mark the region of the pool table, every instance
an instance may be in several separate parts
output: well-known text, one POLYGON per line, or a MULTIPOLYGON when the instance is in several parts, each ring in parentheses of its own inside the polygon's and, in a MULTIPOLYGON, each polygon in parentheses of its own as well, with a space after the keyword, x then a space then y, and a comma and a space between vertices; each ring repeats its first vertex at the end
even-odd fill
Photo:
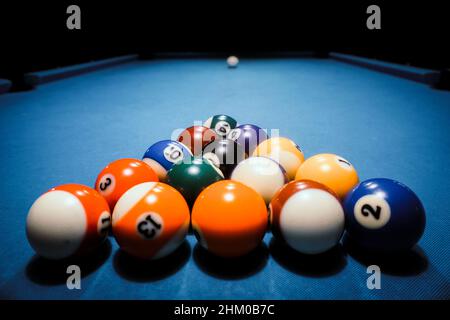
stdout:
POLYGON ((228 69, 225 58, 202 56, 160 56, 147 60, 130 59, 96 68, 81 68, 84 72, 67 72, 67 76, 29 75, 36 86, 33 90, 0 94, 0 298, 7 299, 329 299, 450 299, 450 92, 436 89, 429 85, 429 73, 410 67, 399 66, 394 73, 391 65, 375 69, 370 62, 337 55, 321 58, 310 56, 281 55, 260 57, 241 57, 238 68, 228 69), (28 210, 35 199, 53 186, 71 182, 93 186, 97 175, 104 166, 115 159, 127 157, 141 158, 147 148, 156 141, 171 138, 173 131, 191 126, 213 115, 222 113, 231 115, 241 123, 252 123, 268 129, 276 129, 299 144, 307 157, 320 153, 337 153, 354 163, 361 180, 374 177, 385 177, 399 180, 413 189, 423 202, 427 215, 426 231, 417 245, 408 252, 391 259, 365 254, 345 241, 325 255, 310 257, 297 254, 274 240, 268 231, 262 245, 248 256, 235 260, 222 260, 211 256, 198 246, 194 235, 189 235, 179 250, 164 260, 152 262, 136 261, 120 251, 113 236, 94 254, 78 261, 82 274, 81 290, 68 290, 66 286, 66 264, 50 262, 36 256, 26 238, 25 223, 28 210), (368 290, 366 283, 368 278, 367 267, 374 264, 379 265, 382 273, 380 290, 368 290))

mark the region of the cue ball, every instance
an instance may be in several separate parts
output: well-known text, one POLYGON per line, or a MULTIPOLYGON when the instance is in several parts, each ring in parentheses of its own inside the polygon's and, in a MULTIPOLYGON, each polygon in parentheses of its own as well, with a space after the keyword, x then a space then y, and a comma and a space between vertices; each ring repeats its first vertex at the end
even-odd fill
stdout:
POLYGON ((362 248, 377 251, 396 251, 407 250, 416 244, 423 234, 425 227, 425 211, 421 202, 415 193, 402 183, 390 179, 380 178, 364 180, 349 193, 344 202, 347 225, 346 227, 349 238, 362 248))
POLYGON ((157 174, 160 181, 165 181, 167 175, 167 171, 171 169, 175 163, 189 159, 192 155, 189 149, 182 144, 176 141, 168 140, 163 140, 153 144, 153 145, 148 148, 143 157, 143 161, 149 165, 157 174))
POLYGON ((26 224, 26 231, 29 243, 39 256, 51 259, 62 259, 89 252, 98 247, 106 238, 110 226, 111 218, 107 202, 97 191, 87 186, 76 184, 67 184, 53 188, 39 197, 33 204, 28 213, 26 224))
POLYGON ((264 157, 251 157, 239 163, 232 173, 231 178, 233 180, 238 181, 250 187, 260 194, 268 205, 269 203, 276 192, 288 182, 286 174, 282 167, 272 159, 264 157))
POLYGON ((125 158, 117 160, 107 165, 99 174, 95 183, 95 188, 107 201, 112 211, 115 205, 118 200, 127 190, 136 185, 141 183, 155 181, 159 181, 158 176, 150 166, 144 162, 136 159, 125 158))
POLYGON ((344 230, 345 220, 344 210, 338 198, 332 190, 321 184, 313 181, 305 180, 293 181, 284 186, 274 197, 269 207, 272 230, 274 236, 278 239, 283 241, 292 248, 301 253, 308 254, 318 254, 327 251, 339 243, 344 230))
POLYGON ((295 144, 292 140, 282 137, 274 137, 264 141, 257 146, 253 153, 253 156, 264 156, 268 157, 272 159, 281 165, 286 171, 289 180, 293 180, 298 169, 304 160, 304 156, 299 146, 295 144))
POLYGON ((227 61, 228 67, 233 68, 237 67, 237 66, 239 62, 238 58, 235 56, 231 56, 227 58, 227 61))
POLYGON ((158 182, 147 182, 135 186, 128 190, 118 201, 113 212, 112 219, 112 227, 113 233, 121 249, 133 256, 145 259, 156 259, 164 257, 176 250, 184 240, 188 230, 190 217, 189 208, 182 195, 172 187, 164 183, 158 182))
POLYGON ((353 165, 347 160, 335 154, 318 154, 307 159, 299 168, 294 179, 299 180, 306 179, 316 181, 325 185, 334 191, 340 199, 343 199, 350 190, 358 183, 359 179, 356 171, 353 165))
POLYGON ((192 225, 194 233, 201 246, 217 256, 226 257, 236 257, 244 255, 248 253, 259 245, 265 233, 268 222, 268 218, 267 209, 263 199, 257 192, 241 183, 236 181, 229 180, 225 180, 214 183, 202 191, 195 203, 192 212, 192 225))

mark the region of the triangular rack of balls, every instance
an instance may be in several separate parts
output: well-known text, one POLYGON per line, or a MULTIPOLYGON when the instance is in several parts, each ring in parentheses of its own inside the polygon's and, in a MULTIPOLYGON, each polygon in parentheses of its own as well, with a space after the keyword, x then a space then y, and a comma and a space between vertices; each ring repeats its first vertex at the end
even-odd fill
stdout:
POLYGON ((226 115, 215 115, 204 122, 202 126, 193 126, 181 132, 177 141, 163 140, 155 143, 148 148, 142 159, 119 159, 109 164, 100 172, 93 188, 78 184, 68 184, 55 187, 40 196, 30 208, 26 223, 28 240, 37 254, 50 259, 62 259, 85 254, 97 248, 106 238, 110 229, 121 249, 131 255, 142 259, 157 259, 169 255, 180 246, 191 228, 202 247, 215 255, 223 257, 238 257, 249 253, 260 244, 269 225, 276 240, 303 254, 314 255, 324 253, 339 244, 345 229, 351 242, 367 251, 384 252, 407 250, 420 240, 425 226, 425 211, 418 197, 405 185, 391 179, 377 178, 360 182, 354 166, 347 160, 335 154, 317 154, 305 160, 303 152, 296 143, 286 137, 269 137, 265 130, 253 124, 238 125, 236 120, 226 115))

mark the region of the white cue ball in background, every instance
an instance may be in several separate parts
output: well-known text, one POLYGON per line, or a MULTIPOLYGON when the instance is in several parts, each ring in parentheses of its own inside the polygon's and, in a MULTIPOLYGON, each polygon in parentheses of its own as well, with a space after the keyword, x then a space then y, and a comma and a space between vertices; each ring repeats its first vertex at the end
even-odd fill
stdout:
POLYGON ((228 67, 233 68, 237 67, 237 66, 239 62, 238 58, 235 56, 231 56, 227 58, 227 61, 228 67))

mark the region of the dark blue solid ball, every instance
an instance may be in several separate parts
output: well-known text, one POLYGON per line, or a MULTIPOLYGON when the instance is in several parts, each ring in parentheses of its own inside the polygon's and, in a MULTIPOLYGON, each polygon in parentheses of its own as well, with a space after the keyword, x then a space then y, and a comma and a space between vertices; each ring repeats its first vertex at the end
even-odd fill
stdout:
POLYGON ((344 201, 344 207, 346 218, 346 229, 349 239, 362 248, 377 251, 381 251, 385 252, 407 250, 416 244, 423 234, 425 227, 425 211, 421 202, 414 192, 403 184, 394 180, 383 178, 376 178, 366 180, 357 185, 347 196, 344 201))

